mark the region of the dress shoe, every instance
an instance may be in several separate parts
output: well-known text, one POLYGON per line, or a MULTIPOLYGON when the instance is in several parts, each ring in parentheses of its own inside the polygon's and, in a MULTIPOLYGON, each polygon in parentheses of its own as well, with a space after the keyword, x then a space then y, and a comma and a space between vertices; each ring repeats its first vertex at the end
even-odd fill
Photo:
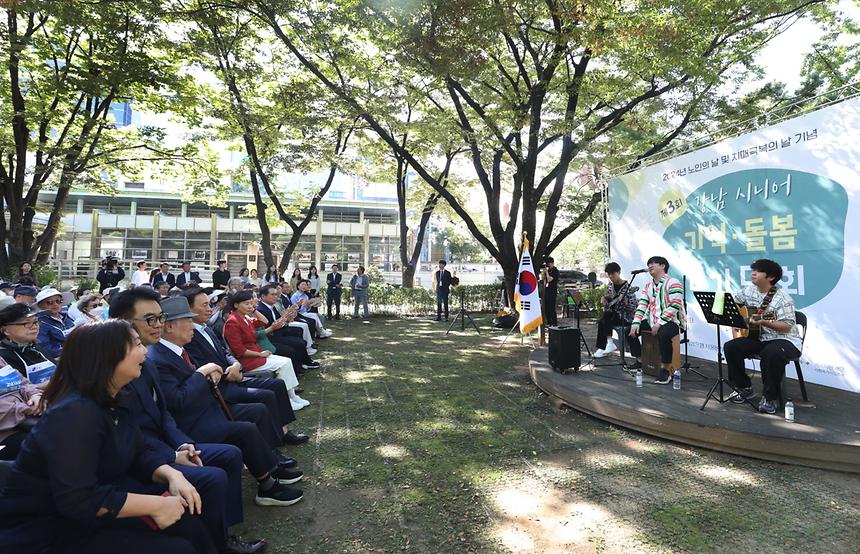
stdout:
POLYGON ((247 541, 238 536, 232 535, 228 537, 224 546, 220 552, 223 554, 252 554, 264 551, 268 543, 263 539, 247 541))
POLYGON ((296 394, 300 394, 304 392, 304 389, 298 386, 293 389, 296 394))
POLYGON ((318 362, 312 361, 311 362, 303 364, 302 363, 302 368, 306 370, 314 369, 318 369, 320 368, 320 364, 318 362))
POLYGON ((291 468, 295 467, 298 465, 296 460, 290 457, 284 456, 276 452, 276 456, 278 459, 278 467, 291 468))
POLYGON ((308 441, 309 437, 305 434, 301 433, 296 433, 290 429, 284 436, 283 440, 283 444, 293 445, 297 445, 302 444, 308 441))

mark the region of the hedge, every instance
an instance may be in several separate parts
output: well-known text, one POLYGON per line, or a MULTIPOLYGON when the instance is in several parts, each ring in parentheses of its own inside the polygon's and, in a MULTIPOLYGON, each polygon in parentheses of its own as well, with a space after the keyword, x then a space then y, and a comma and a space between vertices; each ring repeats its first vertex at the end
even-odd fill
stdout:
MULTIPOLYGON (((425 288, 405 288, 370 284, 368 302, 371 313, 389 315, 431 315, 436 313, 436 304, 435 293, 425 288)), ((449 299, 450 312, 456 313, 460 309, 459 296, 463 292, 464 307, 471 312, 495 312, 500 306, 500 285, 487 284, 485 285, 461 285, 452 287, 449 299)), ((353 305, 351 288, 344 288, 342 295, 342 304, 349 306, 353 305)), ((326 295, 326 288, 322 287, 319 292, 320 297, 325 301, 326 295)))

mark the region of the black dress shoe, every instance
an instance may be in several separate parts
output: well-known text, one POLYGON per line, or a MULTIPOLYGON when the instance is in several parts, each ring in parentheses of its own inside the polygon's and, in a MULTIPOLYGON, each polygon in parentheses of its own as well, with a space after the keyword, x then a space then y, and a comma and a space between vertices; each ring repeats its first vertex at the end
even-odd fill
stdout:
POLYGON ((298 386, 294 388, 294 392, 297 394, 300 394, 304 392, 304 389, 298 386))
POLYGON ((308 441, 309 437, 302 433, 296 433, 291 430, 284 435, 283 444, 293 445, 297 445, 302 444, 308 441))
POLYGON ((252 554, 261 552, 266 549, 267 544, 264 539, 245 541, 240 537, 231 535, 227 539, 225 544, 221 551, 222 554, 252 554))
POLYGON ((297 466, 297 462, 294 458, 284 456, 275 451, 278 462, 278 467, 288 468, 292 468, 297 466))

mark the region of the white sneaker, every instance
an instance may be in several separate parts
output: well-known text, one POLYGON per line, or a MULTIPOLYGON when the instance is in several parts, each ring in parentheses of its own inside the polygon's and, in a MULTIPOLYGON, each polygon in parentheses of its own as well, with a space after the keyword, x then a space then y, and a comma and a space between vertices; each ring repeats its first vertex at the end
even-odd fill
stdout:
POLYGON ((291 399, 291 401, 295 401, 299 403, 301 403, 305 406, 309 406, 311 403, 308 401, 302 398, 297 395, 295 395, 294 399, 291 399))
POLYGON ((593 357, 596 358, 601 358, 606 356, 606 351, 605 353, 604 349, 599 349, 594 352, 593 357))
POLYGON ((304 408, 307 405, 292 399, 290 399, 291 406, 294 412, 296 412, 304 408))
POLYGON ((316 355, 315 354, 319 351, 315 348, 314 348, 311 347, 307 348, 307 354, 310 356, 316 355))
POLYGON ((330 329, 324 329, 322 332, 322 336, 326 338, 331 337, 333 333, 332 332, 330 329))
POLYGON ((612 340, 608 340, 606 348, 604 350, 604 354, 608 354, 617 351, 617 347, 616 346, 612 340))

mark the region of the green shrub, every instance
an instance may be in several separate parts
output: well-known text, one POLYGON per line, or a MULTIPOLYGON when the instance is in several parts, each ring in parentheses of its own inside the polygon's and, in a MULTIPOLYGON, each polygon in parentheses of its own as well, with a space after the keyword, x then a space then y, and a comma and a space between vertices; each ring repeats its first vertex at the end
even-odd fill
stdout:
MULTIPOLYGON (((407 288, 384 285, 371 284, 369 289, 368 302, 371 312, 376 314, 393 315, 430 315, 435 314, 436 306, 435 293, 423 287, 407 288)), ((494 312, 498 307, 499 285, 463 285, 452 287, 449 302, 451 311, 456 312, 460 309, 459 297, 462 290, 464 308, 472 312, 494 312)), ((342 305, 351 305, 353 301, 351 289, 347 286, 343 287, 342 300, 342 305)), ((325 301, 327 288, 323 287, 319 292, 320 297, 325 301)))
POLYGON ((605 293, 605 286, 600 286, 593 289, 587 289, 580 291, 583 299, 589 310, 591 310, 598 319, 603 315, 604 307, 601 299, 605 293))

